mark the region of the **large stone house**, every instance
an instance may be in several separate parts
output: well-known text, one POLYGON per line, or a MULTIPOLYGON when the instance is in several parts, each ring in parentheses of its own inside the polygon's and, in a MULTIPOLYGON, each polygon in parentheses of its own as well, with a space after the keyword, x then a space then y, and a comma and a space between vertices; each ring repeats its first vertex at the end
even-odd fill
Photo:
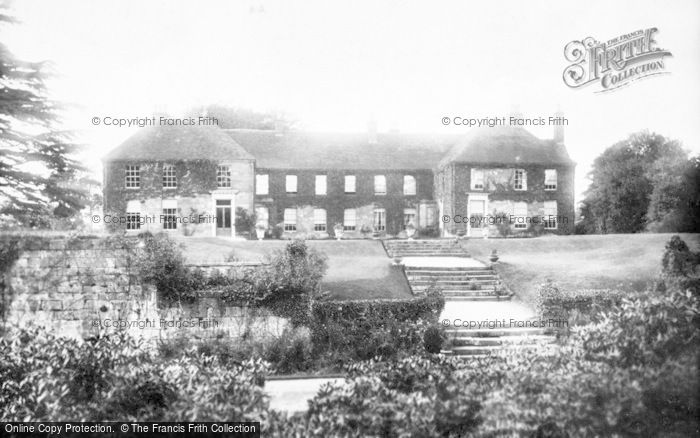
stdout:
POLYGON ((220 129, 208 127, 181 127, 143 128, 110 153, 103 159, 104 171, 104 223, 111 230, 120 229, 135 233, 145 231, 165 231, 187 235, 231 237, 235 235, 234 218, 236 208, 252 209, 254 205, 254 157, 220 129))
POLYGON ((449 235, 457 233, 472 237, 494 234, 504 227, 511 233, 536 231, 560 234, 573 233, 575 215, 574 196, 574 176, 575 164, 569 157, 563 142, 563 130, 559 127, 555 128, 554 138, 550 140, 539 139, 524 129, 517 127, 474 128, 452 148, 439 163, 435 171, 435 196, 440 212, 450 220, 441 221, 442 235, 449 235))
POLYGON ((572 233, 574 218, 574 166, 565 149, 561 132, 552 140, 540 140, 522 128, 504 127, 476 129, 459 136, 430 136, 397 134, 331 134, 253 130, 223 130, 216 127, 162 127, 143 129, 104 158, 104 213, 109 226, 133 232, 162 230, 189 235, 214 236, 236 236, 235 215, 238 208, 255 213, 256 222, 269 230, 277 228, 282 237, 324 238, 333 236, 334 225, 343 225, 344 237, 403 236, 406 225, 412 222, 424 235, 441 236, 463 235, 475 237, 503 232, 503 226, 487 219, 492 216, 507 217, 507 229, 514 233, 529 231, 536 225, 542 232, 572 233))

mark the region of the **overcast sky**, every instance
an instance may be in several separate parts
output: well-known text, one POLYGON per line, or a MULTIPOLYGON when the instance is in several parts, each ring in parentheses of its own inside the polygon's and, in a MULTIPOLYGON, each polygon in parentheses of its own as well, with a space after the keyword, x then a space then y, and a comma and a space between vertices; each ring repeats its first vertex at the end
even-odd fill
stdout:
MULTIPOLYGON (((2 39, 21 59, 53 61, 58 76, 49 83, 54 97, 75 105, 66 117, 66 127, 79 131, 89 147, 85 157, 97 170, 100 157, 135 131, 131 129, 91 125, 91 117, 143 117, 163 108, 175 113, 192 106, 215 103, 286 112, 310 130, 362 131, 373 114, 381 131, 393 128, 405 132, 458 132, 466 129, 442 126, 442 116, 486 117, 506 115, 516 103, 525 117, 549 117, 560 105, 570 122, 565 138, 570 155, 577 163, 577 199, 586 186, 585 176, 593 159, 611 144, 637 130, 648 129, 679 140, 694 153, 700 153, 700 3, 696 1, 504 1, 500 2, 318 1, 55 1, 21 0, 12 5, 20 24, 2 30, 2 39), (562 51, 568 42, 591 36, 601 41, 648 27, 657 27, 656 43, 674 55, 664 60, 670 74, 650 77, 613 92, 596 94, 592 88, 570 89, 562 82, 562 73, 567 64, 562 51)), ((551 127, 531 131, 542 138, 551 137, 551 127)))

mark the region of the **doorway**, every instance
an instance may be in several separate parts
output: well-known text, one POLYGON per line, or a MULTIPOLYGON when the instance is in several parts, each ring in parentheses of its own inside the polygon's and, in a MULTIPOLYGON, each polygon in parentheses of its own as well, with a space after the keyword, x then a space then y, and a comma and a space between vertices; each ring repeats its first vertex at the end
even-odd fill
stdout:
POLYGON ((216 237, 232 237, 232 209, 231 200, 216 200, 216 237))

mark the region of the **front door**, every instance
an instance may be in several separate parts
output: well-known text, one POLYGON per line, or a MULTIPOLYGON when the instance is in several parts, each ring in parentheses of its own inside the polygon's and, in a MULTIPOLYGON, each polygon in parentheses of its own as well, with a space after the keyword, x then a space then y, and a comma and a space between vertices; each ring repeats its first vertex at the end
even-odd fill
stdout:
POLYGON ((485 226, 484 221, 486 214, 486 200, 469 200, 470 237, 482 237, 486 229, 486 224, 485 226))
POLYGON ((230 200, 216 200, 216 236, 231 237, 232 235, 232 219, 231 215, 232 209, 230 200))

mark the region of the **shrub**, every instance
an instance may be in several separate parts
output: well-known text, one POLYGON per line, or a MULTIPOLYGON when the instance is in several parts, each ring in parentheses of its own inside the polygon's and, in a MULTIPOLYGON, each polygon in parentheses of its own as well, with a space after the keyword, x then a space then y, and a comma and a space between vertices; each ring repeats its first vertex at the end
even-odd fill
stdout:
POLYGON ((139 274, 144 281, 154 283, 160 296, 168 300, 187 301, 193 301, 196 296, 195 290, 201 285, 196 282, 201 277, 191 278, 191 272, 185 264, 185 260, 182 249, 165 233, 154 235, 150 233, 140 234, 145 246, 136 254, 136 265, 139 274))
POLYGON ((313 364, 312 348, 308 334, 298 329, 293 329, 287 328, 280 337, 274 339, 264 352, 264 359, 271 364, 273 370, 281 374, 287 374, 309 370, 313 364))
POLYGON ((666 245, 662 261, 662 274, 660 285, 662 285, 661 290, 665 290, 667 287, 676 288, 683 290, 691 290, 695 295, 700 295, 700 273, 697 268, 700 263, 700 253, 691 252, 685 242, 677 236, 673 236, 666 245))
POLYGON ((445 340, 445 336, 444 331, 441 327, 436 325, 428 326, 423 335, 423 343, 425 350, 429 353, 433 354, 437 354, 441 352, 443 343, 445 340))
POLYGON ((336 302, 332 301, 313 302, 310 321, 311 338, 315 353, 319 355, 326 355, 338 362, 349 360, 366 360, 378 355, 389 359, 400 353, 411 354, 423 354, 423 333, 429 325, 435 324, 444 306, 444 296, 432 293, 425 296, 404 300, 371 300, 336 302))
POLYGON ((254 232, 254 228, 256 221, 255 212, 252 213, 245 209, 241 207, 237 207, 235 213, 235 223, 236 233, 248 237, 254 232))
POLYGON ((545 320, 550 319, 565 322, 569 326, 576 324, 589 323, 598 310, 620 303, 625 294, 621 291, 604 289, 600 290, 592 289, 582 289, 566 291, 562 291, 550 280, 540 286, 536 299, 536 306, 541 317, 545 320))
POLYGON ((150 349, 123 333, 86 342, 57 337, 41 329, 32 328, 17 331, 13 340, 0 339, 0 421, 90 421, 221 421, 234 418, 244 421, 264 421, 268 411, 267 398, 261 386, 268 367, 261 361, 248 360, 244 362, 223 364, 217 357, 199 353, 191 349, 182 352, 175 358, 162 360, 150 353, 150 349))

